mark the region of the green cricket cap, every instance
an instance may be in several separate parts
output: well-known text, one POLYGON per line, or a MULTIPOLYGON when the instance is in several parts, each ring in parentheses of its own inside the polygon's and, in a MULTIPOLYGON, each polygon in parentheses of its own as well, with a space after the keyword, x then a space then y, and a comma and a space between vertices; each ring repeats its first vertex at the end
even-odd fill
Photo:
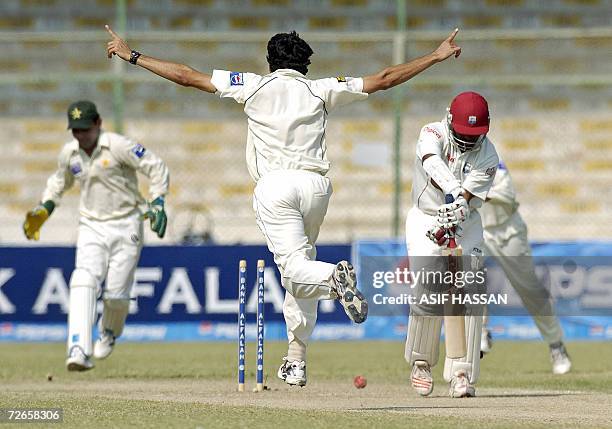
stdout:
POLYGON ((76 101, 70 105, 67 112, 68 120, 68 129, 88 129, 95 125, 95 123, 99 116, 97 109, 94 103, 86 100, 76 101))

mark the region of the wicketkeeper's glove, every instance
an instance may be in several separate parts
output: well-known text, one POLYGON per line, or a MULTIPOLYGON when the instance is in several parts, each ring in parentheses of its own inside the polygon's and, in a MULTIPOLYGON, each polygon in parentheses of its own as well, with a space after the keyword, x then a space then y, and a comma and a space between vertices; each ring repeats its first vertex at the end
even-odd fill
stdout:
POLYGON ((466 220, 469 215, 469 208, 468 203, 463 196, 459 196, 454 202, 441 205, 438 210, 437 219, 437 224, 446 229, 450 229, 457 226, 466 220))
POLYGON ((165 211, 164 206, 165 201, 163 195, 155 199, 149 203, 149 208, 144 217, 150 219, 150 226, 151 230, 157 234, 159 238, 163 238, 165 234, 167 223, 167 216, 165 211))
POLYGON ((40 228, 49 217, 55 208, 55 204, 50 200, 49 200, 39 205, 27 213, 23 226, 23 230, 25 235, 28 240, 39 240, 40 234, 40 228))

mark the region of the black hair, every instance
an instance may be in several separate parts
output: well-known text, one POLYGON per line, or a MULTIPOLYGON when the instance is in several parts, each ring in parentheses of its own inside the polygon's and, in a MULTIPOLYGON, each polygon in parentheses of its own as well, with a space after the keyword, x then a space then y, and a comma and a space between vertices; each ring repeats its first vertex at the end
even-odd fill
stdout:
POLYGON ((267 59, 271 73, 279 69, 293 69, 305 75, 308 71, 308 65, 311 64, 309 57, 313 54, 313 51, 306 41, 300 38, 296 30, 289 33, 279 33, 273 36, 269 41, 267 47, 267 59))

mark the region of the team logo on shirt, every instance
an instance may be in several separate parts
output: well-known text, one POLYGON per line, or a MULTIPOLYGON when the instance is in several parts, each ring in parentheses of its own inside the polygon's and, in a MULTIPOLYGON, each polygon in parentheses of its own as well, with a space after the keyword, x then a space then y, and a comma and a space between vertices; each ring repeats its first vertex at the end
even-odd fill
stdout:
POLYGON ((465 163, 463 167, 463 174, 469 174, 472 168, 472 167, 469 163, 465 163))
POLYGON ((441 139, 442 137, 442 135, 436 130, 430 127, 424 127, 424 131, 434 134, 437 138, 437 139, 441 139))
POLYGON ((71 164, 70 169, 71 173, 75 176, 76 176, 82 172, 82 169, 80 164, 78 163, 73 163, 75 164, 71 164))
POLYGON ((132 151, 135 155, 138 158, 142 158, 146 151, 146 149, 140 144, 136 144, 132 150, 132 151))
POLYGON ((347 82, 346 81, 346 78, 343 76, 337 76, 336 78, 338 82, 343 83, 347 82))
POLYGON ((243 77, 243 73, 239 72, 230 72, 230 85, 233 86, 243 85, 244 84, 243 77))
POLYGON ((495 176, 497 168, 498 167, 491 167, 487 169, 486 168, 485 174, 490 177, 491 177, 495 176))

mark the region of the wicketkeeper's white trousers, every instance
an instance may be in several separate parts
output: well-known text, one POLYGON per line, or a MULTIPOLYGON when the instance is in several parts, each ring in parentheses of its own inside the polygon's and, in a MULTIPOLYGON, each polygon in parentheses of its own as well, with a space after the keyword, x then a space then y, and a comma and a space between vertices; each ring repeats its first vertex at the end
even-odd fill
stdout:
POLYGON ((135 210, 133 214, 122 218, 104 221, 99 221, 81 217, 79 224, 75 268, 85 269, 94 276, 99 287, 104 283, 102 298, 107 299, 129 299, 135 271, 143 244, 143 223, 139 212, 135 210))
POLYGON ((92 331, 96 313, 96 298, 102 289, 104 308, 100 323, 100 330, 110 331, 115 338, 121 335, 129 309, 129 299, 135 272, 142 248, 143 234, 143 224, 139 212, 135 210, 134 214, 118 219, 100 221, 81 217, 79 224, 75 267, 70 282, 70 300, 68 320, 68 353, 76 346, 80 347, 87 356, 91 355, 93 351, 92 331))
MULTIPOLYGON (((555 314, 552 299, 549 292, 539 280, 536 275, 526 229, 522 221, 517 226, 518 233, 502 241, 485 229, 484 234, 485 239, 484 248, 486 256, 492 256, 501 267, 511 284, 518 294, 529 312, 532 316, 543 338, 549 345, 562 340, 563 334, 559 321, 555 314)), ((513 222, 512 218, 509 222, 513 222)))
POLYGON ((286 323, 290 351, 294 342, 304 348, 313 331, 317 317, 318 300, 330 298, 330 286, 335 264, 316 261, 316 249, 315 244, 333 190, 329 179, 316 173, 298 170, 278 170, 270 173, 259 179, 254 192, 253 207, 255 211, 258 225, 264 236, 281 274, 282 284, 286 291, 283 311, 286 323))

